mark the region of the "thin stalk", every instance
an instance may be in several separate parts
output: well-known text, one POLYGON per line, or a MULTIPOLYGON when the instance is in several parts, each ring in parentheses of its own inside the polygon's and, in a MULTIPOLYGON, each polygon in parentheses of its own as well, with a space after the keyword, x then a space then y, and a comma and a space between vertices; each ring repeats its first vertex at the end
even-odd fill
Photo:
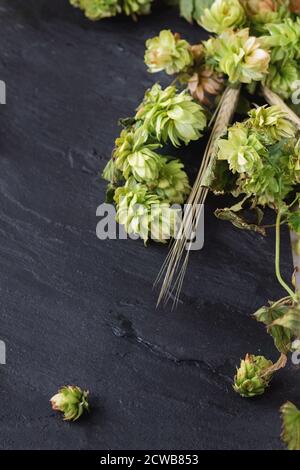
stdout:
POLYGON ((276 241, 275 262, 275 266, 276 276, 279 282, 282 286, 289 294, 292 298, 294 300, 296 300, 296 295, 292 290, 285 282, 282 277, 280 270, 280 232, 281 212, 279 208, 276 219, 276 241))

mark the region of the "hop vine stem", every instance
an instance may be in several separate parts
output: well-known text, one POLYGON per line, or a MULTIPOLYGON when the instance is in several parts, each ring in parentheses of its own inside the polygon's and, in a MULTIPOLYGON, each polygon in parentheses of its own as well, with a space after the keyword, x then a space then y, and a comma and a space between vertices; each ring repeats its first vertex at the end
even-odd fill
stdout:
POLYGON ((278 280, 278 281, 282 286, 289 294, 292 298, 292 299, 296 301, 296 295, 283 279, 280 270, 280 241, 281 219, 281 212, 279 208, 276 219, 276 241, 275 262, 275 266, 276 276, 278 280))

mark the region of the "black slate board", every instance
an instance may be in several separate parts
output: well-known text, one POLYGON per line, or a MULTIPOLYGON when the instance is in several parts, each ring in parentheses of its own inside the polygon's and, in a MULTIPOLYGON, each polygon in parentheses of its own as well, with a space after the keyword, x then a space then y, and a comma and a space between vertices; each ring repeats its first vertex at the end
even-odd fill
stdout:
MULTIPOLYGON (((235 366, 246 352, 261 353, 276 360, 277 355, 271 340, 249 315, 269 299, 278 299, 283 293, 274 276, 274 239, 240 231, 214 218, 213 210, 222 202, 211 196, 206 205, 205 249, 192 254, 181 302, 177 310, 155 309, 156 294, 152 290, 152 285, 167 252, 165 247, 153 245, 146 249, 140 241, 99 241, 95 236, 97 206, 104 200, 105 185, 99 175, 110 155, 113 142, 119 131, 117 121, 119 117, 130 115, 156 77, 148 74, 143 63, 144 41, 166 27, 178 31, 194 42, 204 37, 203 31, 179 18, 176 11, 156 9, 152 15, 135 23, 123 17, 92 24, 63 0, 2 0, 0 7, 0 78, 7 83, 7 106, 0 106, 0 191, 1 315, 0 338, 7 344, 7 365, 0 367, 0 448, 7 449, 275 449, 281 448, 279 407, 286 400, 299 401, 300 374, 292 364, 276 376, 270 390, 262 398, 246 401, 233 393, 231 384, 235 366), (62 384, 73 383, 90 389, 93 412, 75 425, 66 424, 50 408, 49 399, 62 384)), ((283 275, 290 277, 292 264, 288 235, 284 232, 283 275)), ((199 163, 203 148, 197 145, 181 152, 195 169, 199 163)))

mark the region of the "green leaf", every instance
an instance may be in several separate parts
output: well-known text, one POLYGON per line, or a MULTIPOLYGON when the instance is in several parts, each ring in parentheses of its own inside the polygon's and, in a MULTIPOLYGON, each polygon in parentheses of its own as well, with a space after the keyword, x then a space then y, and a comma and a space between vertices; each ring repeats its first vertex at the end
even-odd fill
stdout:
POLYGON ((294 404, 290 402, 286 402, 280 409, 282 421, 282 432, 281 436, 282 440, 285 444, 289 450, 300 450, 300 411, 294 404))
POLYGON ((300 234, 300 211, 296 211, 294 212, 290 212, 288 215, 288 219, 287 219, 290 229, 299 234, 300 234))
POLYGON ((122 178, 122 173, 117 169, 116 169, 114 160, 112 158, 107 164, 104 169, 102 173, 102 177, 107 181, 114 183, 121 180, 122 178))
POLYGON ((284 329, 288 329, 292 334, 294 336, 300 338, 300 305, 298 304, 296 305, 288 308, 284 314, 279 318, 275 320, 272 324, 272 326, 280 326, 284 328, 284 329))
POLYGON ((194 7, 195 0, 180 0, 180 12, 181 16, 185 18, 187 21, 192 22, 193 19, 194 7))
POLYGON ((109 184, 107 185, 105 201, 107 204, 111 204, 114 203, 114 196, 116 188, 115 187, 113 184, 109 184))
POLYGON ((279 352, 286 354, 291 351, 292 341, 293 336, 290 330, 280 325, 274 325, 274 321, 284 316, 284 314, 288 311, 289 307, 288 305, 277 305, 273 306, 265 306, 261 308, 256 312, 254 314, 255 319, 260 322, 267 326, 267 330, 269 334, 273 337, 274 343, 279 352))
POLYGON ((251 223, 247 222, 243 216, 238 212, 236 212, 236 209, 233 205, 233 211, 232 208, 217 209, 215 212, 215 216, 220 219, 223 220, 231 222, 234 226, 240 229, 247 230, 251 230, 255 232, 259 233, 263 235, 266 235, 265 229, 256 224, 251 223))
POLYGON ((235 186, 237 178, 236 174, 232 173, 229 168, 228 162, 224 160, 217 160, 211 174, 210 179, 207 180, 207 184, 209 184, 211 190, 218 194, 222 194, 224 193, 231 192, 235 186))
POLYGON ((125 129, 130 128, 136 123, 136 122, 135 118, 129 117, 125 118, 120 118, 118 122, 118 126, 119 125, 125 129))

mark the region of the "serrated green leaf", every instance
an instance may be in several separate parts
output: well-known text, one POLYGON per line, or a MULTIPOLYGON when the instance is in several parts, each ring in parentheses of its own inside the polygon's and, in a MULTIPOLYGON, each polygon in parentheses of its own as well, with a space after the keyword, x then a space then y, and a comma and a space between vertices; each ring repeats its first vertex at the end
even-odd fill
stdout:
POLYGON ((294 404, 290 402, 286 402, 280 409, 282 421, 282 432, 281 437, 283 441, 289 450, 300 450, 300 411, 294 404))
POLYGON ((108 204, 113 204, 114 202, 114 197, 115 191, 116 189, 114 185, 110 184, 107 185, 105 201, 108 204))
POLYGON ((216 193, 221 193, 230 192, 234 188, 237 178, 237 176, 230 171, 229 168, 228 162, 224 160, 218 160, 214 166, 210 179, 212 181, 207 180, 207 183, 209 183, 210 189, 216 193))
POLYGON ((297 233, 300 233, 300 211, 296 211, 294 212, 290 212, 288 215, 288 222, 290 229, 297 233))
POLYGON ((275 306, 276 307, 270 306, 265 306, 261 308, 256 312, 254 314, 255 319, 260 322, 267 326, 267 330, 269 334, 273 337, 274 343, 279 352, 286 354, 291 350, 292 340, 293 334, 292 336, 291 330, 287 329, 282 326, 278 325, 274 325, 274 321, 282 317, 287 311, 289 307, 287 305, 275 306))
POLYGON ((289 307, 283 315, 279 318, 274 321, 271 326, 281 326, 286 329, 290 330, 293 336, 300 338, 300 306, 298 305, 294 305, 296 306, 289 307))

